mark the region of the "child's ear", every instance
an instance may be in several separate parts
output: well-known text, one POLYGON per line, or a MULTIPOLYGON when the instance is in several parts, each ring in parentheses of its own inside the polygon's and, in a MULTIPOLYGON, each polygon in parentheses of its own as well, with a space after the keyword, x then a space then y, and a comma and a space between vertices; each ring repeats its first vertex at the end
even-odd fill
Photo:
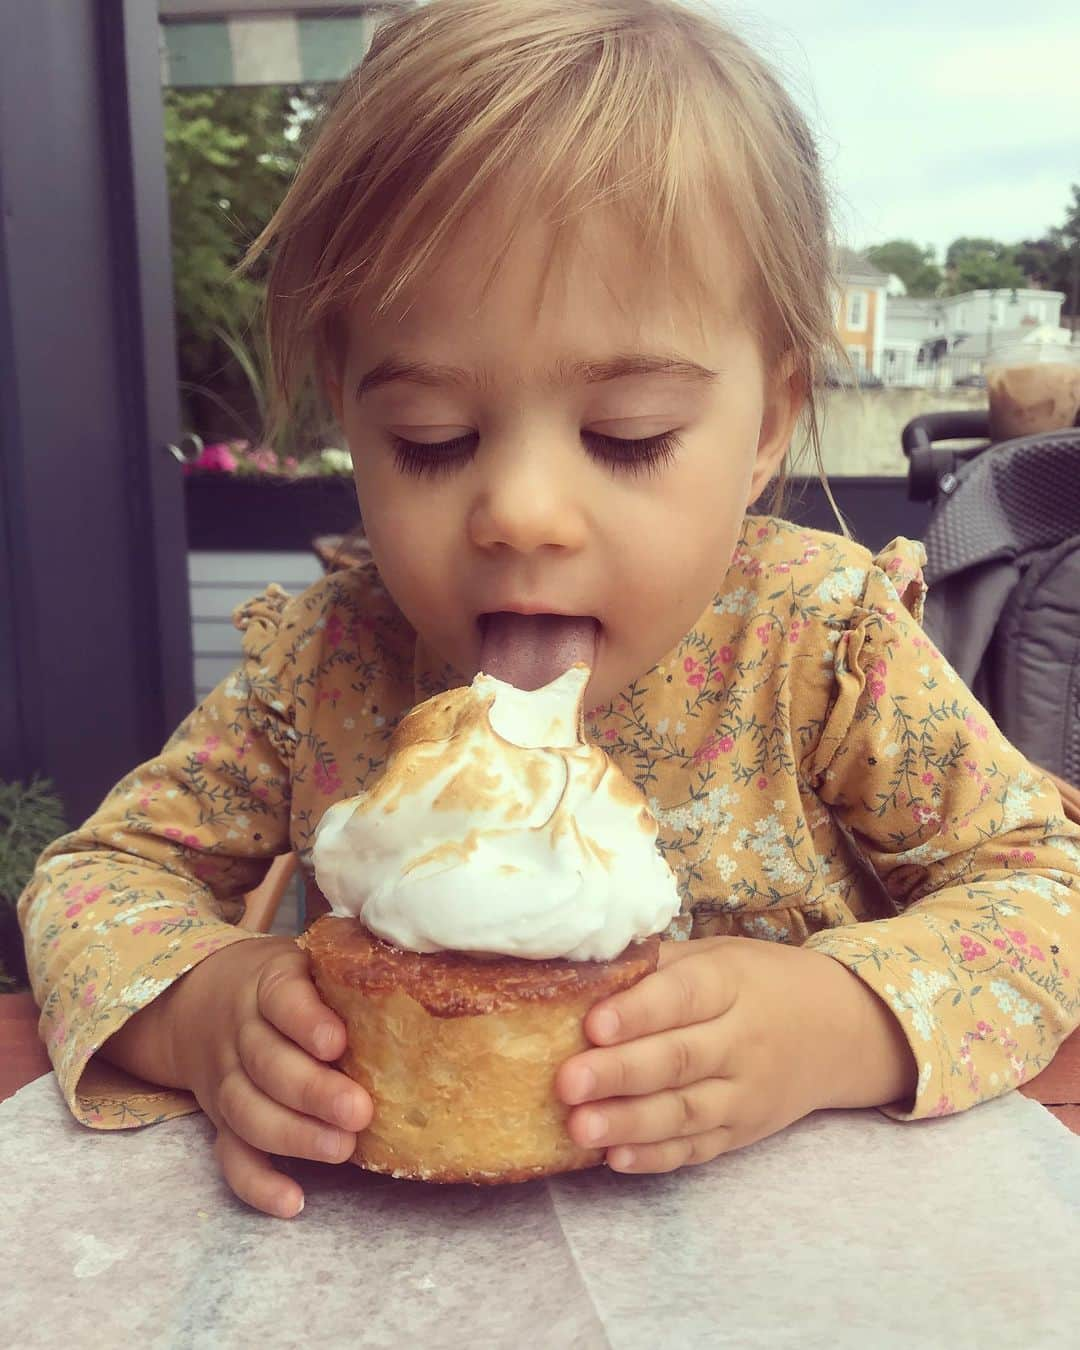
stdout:
POLYGON ((806 402, 807 390, 804 374, 799 370, 795 354, 790 352, 785 354, 775 363, 767 380, 758 445, 747 504, 747 509, 759 498, 769 483, 776 475, 789 448, 797 422, 806 402))

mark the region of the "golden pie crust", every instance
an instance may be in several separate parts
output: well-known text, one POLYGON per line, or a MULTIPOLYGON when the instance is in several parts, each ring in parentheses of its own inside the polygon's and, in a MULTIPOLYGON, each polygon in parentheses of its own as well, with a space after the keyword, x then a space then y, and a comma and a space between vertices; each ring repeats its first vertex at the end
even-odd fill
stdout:
POLYGON ((633 944, 612 961, 531 960, 447 952, 423 954, 402 950, 374 936, 358 919, 328 915, 318 919, 300 939, 322 1000, 344 1019, 349 1041, 338 1066, 371 1094, 376 1112, 370 1126, 359 1134, 353 1161, 372 1171, 428 1182, 490 1184, 517 1182, 601 1164, 605 1150, 581 1148, 566 1132, 567 1107, 555 1096, 554 1078, 561 1063, 589 1046, 581 1025, 589 1009, 602 999, 632 985, 656 969, 660 942, 658 935, 633 944))

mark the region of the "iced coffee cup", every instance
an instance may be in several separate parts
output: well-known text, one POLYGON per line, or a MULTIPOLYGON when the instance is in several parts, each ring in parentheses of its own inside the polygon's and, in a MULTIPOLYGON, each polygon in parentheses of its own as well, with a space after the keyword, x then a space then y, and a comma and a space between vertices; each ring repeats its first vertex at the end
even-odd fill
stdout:
POLYGON ((1020 343, 991 353, 985 362, 991 439, 996 442, 1073 427, 1080 409, 1080 344, 1066 346, 1047 343, 1020 343))

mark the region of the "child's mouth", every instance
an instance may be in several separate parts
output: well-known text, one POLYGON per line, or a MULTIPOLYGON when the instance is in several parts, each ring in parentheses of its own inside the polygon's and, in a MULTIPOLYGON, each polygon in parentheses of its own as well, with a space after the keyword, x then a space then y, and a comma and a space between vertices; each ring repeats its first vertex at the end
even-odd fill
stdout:
POLYGON ((600 626, 594 617, 547 613, 527 614, 502 611, 482 614, 479 619, 480 647, 479 670, 523 690, 535 690, 551 682, 577 662, 582 662, 592 669, 595 665, 600 626))

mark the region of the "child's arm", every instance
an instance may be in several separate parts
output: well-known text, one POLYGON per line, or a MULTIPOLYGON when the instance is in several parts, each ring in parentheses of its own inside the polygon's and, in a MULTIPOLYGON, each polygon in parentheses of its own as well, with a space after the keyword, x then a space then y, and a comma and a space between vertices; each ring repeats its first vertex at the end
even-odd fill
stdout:
MULTIPOLYGON (((136 1125, 194 1108, 190 1098, 137 1083, 104 1091, 79 1092, 80 1080, 91 1056, 131 1018, 206 956, 228 944, 250 941, 258 936, 237 928, 244 893, 258 882, 272 858, 288 850, 289 781, 292 740, 288 693, 268 671, 268 652, 276 637, 284 592, 272 592, 246 609, 245 663, 182 724, 160 755, 126 777, 81 828, 57 841, 43 855, 18 907, 34 994, 42 1010, 41 1029, 68 1104, 80 1120, 106 1129, 136 1125)), ((171 1086, 164 1071, 146 1075, 153 1083, 171 1086)))
POLYGON ((1080 829, 1066 820, 1056 788, 1011 746, 901 605, 880 570, 871 571, 859 618, 844 636, 836 658, 840 692, 804 770, 902 911, 897 917, 814 934, 806 945, 841 962, 893 1009, 919 1067, 918 1090, 912 1109, 891 1111, 904 1119, 955 1112, 1016 1087, 1041 1071, 1080 1018, 1080 829))
POLYGON ((879 1105, 903 1120, 952 1112, 1007 1091, 1040 1071, 1080 1019, 1080 829, 1065 820, 1055 788, 1006 742, 906 611, 882 573, 872 568, 866 590, 835 656, 835 688, 820 699, 812 666, 804 663, 792 685, 807 705, 793 710, 793 727, 818 729, 802 762, 803 775, 838 818, 898 905, 897 917, 816 932, 801 948, 735 937, 665 944, 662 970, 590 1012, 585 1028, 594 1047, 561 1066, 556 1086, 571 1110, 568 1127, 579 1144, 609 1146, 608 1162, 619 1170, 660 1171, 700 1161, 764 1137, 817 1108, 879 1105))

